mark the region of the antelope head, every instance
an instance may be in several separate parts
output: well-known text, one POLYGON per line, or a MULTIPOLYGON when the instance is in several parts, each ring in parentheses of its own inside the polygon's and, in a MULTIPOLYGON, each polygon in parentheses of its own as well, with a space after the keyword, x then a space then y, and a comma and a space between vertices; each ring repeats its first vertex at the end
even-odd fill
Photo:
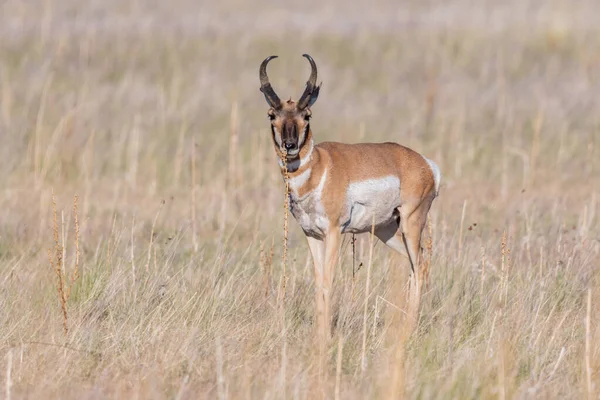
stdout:
POLYGON ((296 102, 292 100, 281 101, 270 84, 266 69, 268 62, 278 56, 271 56, 266 58, 260 65, 259 74, 261 85, 260 89, 269 105, 268 116, 271 122, 272 138, 276 149, 279 155, 285 155, 288 161, 292 161, 298 157, 301 149, 308 141, 311 135, 309 122, 311 117, 310 107, 315 103, 318 97, 320 86, 316 86, 317 76, 317 67, 312 57, 307 54, 303 54, 303 57, 307 58, 311 66, 311 73, 305 89, 299 100, 296 102))

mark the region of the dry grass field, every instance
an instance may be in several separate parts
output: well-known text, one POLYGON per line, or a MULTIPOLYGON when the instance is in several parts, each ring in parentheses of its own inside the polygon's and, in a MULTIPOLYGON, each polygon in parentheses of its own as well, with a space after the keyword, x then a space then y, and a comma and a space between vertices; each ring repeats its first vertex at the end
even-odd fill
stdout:
POLYGON ((217 2, 137 0, 41 1, 7 0, 0 4, 0 394, 5 398, 46 398, 307 399, 318 398, 362 399, 400 397, 425 399, 534 398, 598 398, 600 391, 600 14, 596 0, 373 1, 311 0, 299 3, 229 0, 217 2), (281 97, 300 96, 310 69, 302 53, 313 55, 324 87, 314 108, 312 127, 317 141, 398 141, 436 161, 442 169, 442 187, 430 213, 431 272, 418 327, 403 348, 404 362, 395 356, 408 265, 375 241, 368 288, 369 235, 358 236, 354 253, 349 237, 345 238, 335 280, 333 334, 322 388, 314 359, 312 265, 303 235, 295 221, 290 221, 288 260, 284 278, 282 255, 284 187, 271 143, 265 100, 259 91, 258 65, 268 54, 281 56, 268 67, 271 81, 281 97), (56 262, 64 277, 68 334, 64 333, 63 312, 57 286, 56 262), (397 385, 391 385, 396 371, 403 371, 397 385), (56 203, 56 232, 54 226, 52 192, 56 203), (72 205, 77 194, 77 223, 72 205), (80 276, 70 282, 76 265, 80 276))

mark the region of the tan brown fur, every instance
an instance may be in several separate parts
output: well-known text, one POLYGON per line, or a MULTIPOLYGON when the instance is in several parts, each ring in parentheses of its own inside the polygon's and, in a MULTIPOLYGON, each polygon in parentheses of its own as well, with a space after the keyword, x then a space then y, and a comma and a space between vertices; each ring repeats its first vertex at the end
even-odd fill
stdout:
POLYGON ((349 183, 362 181, 392 175, 397 175, 402 183, 400 197, 408 207, 417 206, 425 197, 433 195, 435 188, 433 173, 427 163, 421 155, 410 149, 395 143, 371 143, 349 144, 333 142, 324 142, 314 146, 313 159, 297 171, 291 173, 290 177, 297 176, 308 168, 312 169, 311 177, 301 189, 298 195, 302 196, 315 189, 323 172, 326 168, 330 171, 328 177, 328 183, 323 194, 323 199, 327 213, 333 221, 339 222, 341 207, 344 201, 345 189, 349 183), (357 168, 357 166, 368 166, 368 168, 357 168))

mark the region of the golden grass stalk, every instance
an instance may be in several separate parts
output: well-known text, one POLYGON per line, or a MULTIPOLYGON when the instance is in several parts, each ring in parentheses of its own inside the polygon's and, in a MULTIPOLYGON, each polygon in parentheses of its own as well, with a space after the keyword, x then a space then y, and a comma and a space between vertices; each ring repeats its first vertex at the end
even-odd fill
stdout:
POLYGON ((356 271, 355 268, 356 252, 356 248, 355 243, 356 245, 356 239, 355 234, 352 234, 351 238, 352 258, 352 278, 354 283, 356 271))
POLYGON ((485 247, 481 245, 481 268, 480 289, 480 296, 483 296, 485 277, 485 268, 486 262, 485 247))
POLYGON ((66 299, 68 300, 70 296, 72 288, 75 282, 79 277, 80 250, 79 246, 79 242, 80 230, 78 216, 78 195, 74 195, 73 210, 75 228, 75 254, 76 258, 75 265, 71 278, 67 293, 66 299))
POLYGON ((186 123, 183 123, 179 131, 178 143, 176 153, 173 163, 174 167, 173 174, 173 179, 172 184, 173 182, 174 187, 178 187, 180 182, 181 173, 182 167, 182 160, 185 160, 184 154, 185 146, 185 135, 187 128, 186 123))
POLYGON ((507 244, 507 234, 504 230, 501 242, 501 270, 502 274, 501 279, 501 285, 500 302, 506 305, 508 294, 508 277, 510 261, 510 250, 507 244))
POLYGON ((63 316, 63 325, 65 336, 68 332, 68 316, 66 304, 67 299, 66 298, 64 276, 63 270, 62 269, 63 255, 62 247, 59 242, 58 224, 57 220, 56 201, 53 189, 52 192, 53 216, 53 236, 55 244, 54 257, 52 254, 52 250, 48 248, 47 252, 50 264, 56 275, 57 279, 57 292, 63 316))
POLYGON ((198 250, 197 228, 196 225, 196 144, 194 140, 192 143, 191 168, 191 208, 192 230, 192 243, 195 254, 198 250))
POLYGON ((116 239, 113 239, 115 234, 116 218, 116 214, 114 214, 110 232, 109 239, 107 245, 107 251, 106 258, 109 263, 111 262, 113 254, 112 249, 113 243, 116 239))
MULTIPOLYGON (((74 201, 73 210, 75 225, 75 245, 76 259, 74 268, 69 282, 65 275, 64 266, 64 246, 59 243, 59 230, 57 216, 57 208, 55 195, 52 189, 53 225, 53 238, 55 243, 54 256, 51 249, 47 250, 48 259, 51 266, 55 273, 57 281, 57 292, 63 317, 63 329, 66 336, 68 333, 68 316, 67 303, 71 293, 71 290, 79 277, 80 251, 79 243, 80 231, 78 216, 78 196, 75 194, 74 201)), ((64 222, 61 224, 64 226, 64 222)))
POLYGON ((341 377, 342 371, 343 349, 343 338, 341 334, 339 335, 337 351, 336 370, 335 388, 335 392, 334 396, 335 400, 339 400, 340 398, 341 377))
POLYGON ((11 122, 11 110, 13 102, 13 95, 10 78, 8 76, 8 72, 4 69, 0 72, 0 76, 2 84, 2 95, 1 93, 2 104, 1 108, 2 120, 5 126, 10 126, 11 122))
POLYGON ((229 149, 228 166, 228 180, 229 188, 234 188, 237 182, 237 165, 238 161, 237 157, 239 152, 238 149, 239 136, 238 133, 239 120, 238 113, 238 104, 234 101, 231 106, 230 121, 229 149))
POLYGON ((11 398, 12 379, 11 375, 12 371, 12 350, 9 350, 7 357, 6 379, 5 390, 5 398, 6 400, 10 400, 11 398))
POLYGON ((504 290, 503 289, 505 284, 505 280, 506 258, 506 231, 503 231, 503 234, 501 240, 501 285, 500 298, 500 302, 502 302, 502 299, 504 290))
POLYGON ((281 311, 282 335, 281 357, 280 366, 280 370, 281 398, 285 399, 286 397, 287 368, 288 359, 287 356, 287 327, 285 319, 285 309, 283 301, 281 301, 282 306, 280 307, 281 311))
POLYGON ((588 288, 587 299, 587 303, 585 325, 585 356, 586 384, 587 395, 588 399, 595 399, 594 394, 592 380, 591 355, 591 293, 591 289, 588 288))
MULTIPOLYGON (((151 260, 152 253, 154 242, 154 234, 156 223, 163 207, 166 201, 162 200, 161 204, 157 213, 155 216, 151 229, 147 261, 145 267, 146 274, 150 273, 149 272, 149 268, 151 260)), ((155 261, 156 263, 156 259, 155 257, 155 261)))
POLYGON ((363 315, 362 347, 361 352, 361 369, 364 374, 366 367, 366 347, 367 325, 367 317, 370 283, 373 252, 374 242, 374 231, 375 227, 373 218, 370 240, 369 260, 367 266, 367 277, 365 285, 365 295, 363 315))
POLYGON ((540 140, 540 135, 544 121, 545 111, 542 106, 538 111, 536 116, 533 122, 533 137, 531 145, 529 160, 530 161, 529 174, 529 180, 528 184, 531 186, 534 182, 535 167, 537 159, 539 154, 540 140))
POLYGON ((377 296, 375 302, 375 308, 372 325, 371 334, 374 338, 376 334, 377 322, 379 318, 379 301, 380 297, 384 302, 386 300, 381 297, 382 296, 377 296))
POLYGON ((288 224, 289 205, 290 207, 289 182, 289 173, 287 167, 286 155, 283 151, 280 155, 283 167, 283 174, 285 185, 284 212, 283 237, 283 243, 282 266, 283 271, 281 281, 280 294, 279 298, 280 304, 282 331, 281 367, 280 372, 281 388, 284 399, 286 396, 287 357, 287 329, 285 317, 285 298, 287 282, 287 258, 288 236, 289 227, 288 224))
POLYGON ((498 342, 498 347, 497 351, 498 359, 498 399, 502 400, 506 399, 506 362, 505 345, 503 337, 500 335, 498 342))
POLYGON ((76 262, 71 281, 71 286, 75 281, 79 276, 79 267, 80 255, 79 242, 80 230, 78 216, 78 195, 74 195, 74 202, 73 209, 75 225, 75 238, 76 258, 76 262))
POLYGON ((285 185, 284 211, 283 238, 283 243, 282 266, 283 271, 280 297, 282 301, 285 296, 287 273, 286 269, 287 267, 287 263, 288 227, 288 217, 290 204, 289 202, 290 198, 289 189, 289 173, 287 167, 287 161, 285 152, 279 152, 283 167, 283 174, 285 185))
POLYGON ((427 222, 428 233, 428 237, 426 243, 427 254, 427 258, 423 267, 423 279, 427 289, 429 286, 429 279, 430 267, 432 262, 433 246, 433 239, 432 224, 429 218, 427 222))
POLYGON ((217 397, 219 400, 223 400, 227 398, 226 383, 224 373, 224 367, 223 352, 220 335, 215 335, 215 350, 216 366, 217 388, 217 397))
POLYGON ((492 332, 490 338, 492 338, 496 319, 498 316, 497 339, 498 375, 497 374, 498 398, 502 400, 506 398, 507 394, 507 371, 506 360, 507 345, 504 333, 503 319, 504 313, 504 309, 507 305, 508 289, 508 274, 510 259, 510 250, 507 243, 507 233, 505 229, 501 239, 501 273, 500 292, 498 298, 498 308, 492 323, 492 332))
POLYGON ((45 117, 48 93, 53 80, 53 74, 51 73, 47 78, 44 84, 42 91, 39 110, 37 114, 34 135, 33 154, 32 159, 36 185, 38 185, 40 180, 41 162, 43 150, 43 146, 41 142, 42 128, 45 117))
POLYGON ((409 338, 412 332, 413 326, 412 316, 403 311, 407 307, 406 300, 404 296, 404 302, 398 306, 388 303, 401 312, 404 317, 393 323, 395 327, 394 331, 392 352, 390 366, 390 377, 387 389, 387 398, 406 398, 406 375, 405 367, 407 355, 406 352, 406 346, 409 338))
POLYGON ((458 251, 458 258, 459 260, 462 254, 463 242, 463 234, 464 222, 466 211, 467 206, 467 202, 466 199, 463 203, 460 226, 459 236, 458 251))
POLYGON ((272 238, 271 246, 269 252, 267 253, 264 248, 264 245, 261 241, 260 246, 260 260, 261 266, 263 270, 264 284, 264 293, 265 299, 269 295, 269 291, 271 276, 273 256, 274 254, 274 238, 272 238))
MULTIPOLYGON (((135 216, 133 216, 132 219, 131 232, 131 236, 130 241, 131 239, 130 254, 130 259, 132 270, 132 289, 135 285, 136 277, 135 254, 134 256, 134 232, 135 220, 135 216)), ((134 294, 135 296, 135 292, 134 290, 134 294)))

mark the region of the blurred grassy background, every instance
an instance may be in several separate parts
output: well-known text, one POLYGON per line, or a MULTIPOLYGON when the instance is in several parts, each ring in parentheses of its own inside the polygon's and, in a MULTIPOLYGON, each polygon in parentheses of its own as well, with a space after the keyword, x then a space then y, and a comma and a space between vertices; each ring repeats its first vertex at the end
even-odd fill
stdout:
MULTIPOLYGON (((407 349, 405 392, 409 398, 578 398, 596 395, 600 361, 597 324, 600 239, 600 19, 595 1, 378 1, 369 2, 309 1, 287 5, 269 0, 205 2, 190 1, 6 1, 0 4, 0 355, 2 384, 13 397, 92 398, 137 396, 143 398, 311 398, 317 372, 312 362, 312 277, 309 254, 300 229, 292 221, 285 316, 286 332, 282 332, 277 290, 282 274, 280 259, 283 217, 283 186, 270 141, 266 105, 258 87, 258 64, 269 54, 281 56, 269 66, 270 79, 281 98, 299 96, 310 71, 302 52, 314 56, 324 88, 313 110, 316 141, 398 141, 434 159, 442 168, 442 190, 431 212, 433 243, 431 283, 424 297, 421 322, 407 349), (57 198, 60 238, 65 244, 65 270, 75 267, 72 198, 78 193, 82 276, 68 302, 70 334, 64 338, 54 275, 45 251, 53 246, 51 190, 57 198), (587 352, 585 326, 588 289, 591 297, 587 352), (510 253, 502 264, 501 239, 505 231, 510 253)), ((336 341, 332 344, 328 374, 340 373, 340 398, 385 398, 393 365, 392 300, 408 270, 380 244, 376 244, 368 317, 367 368, 360 367, 366 269, 352 275, 352 251, 346 240, 335 287, 336 341), (345 343, 338 369, 338 337, 345 343)), ((359 238, 355 263, 366 262, 368 238, 359 238)), ((326 386, 328 398, 334 396, 334 378, 326 386)))

